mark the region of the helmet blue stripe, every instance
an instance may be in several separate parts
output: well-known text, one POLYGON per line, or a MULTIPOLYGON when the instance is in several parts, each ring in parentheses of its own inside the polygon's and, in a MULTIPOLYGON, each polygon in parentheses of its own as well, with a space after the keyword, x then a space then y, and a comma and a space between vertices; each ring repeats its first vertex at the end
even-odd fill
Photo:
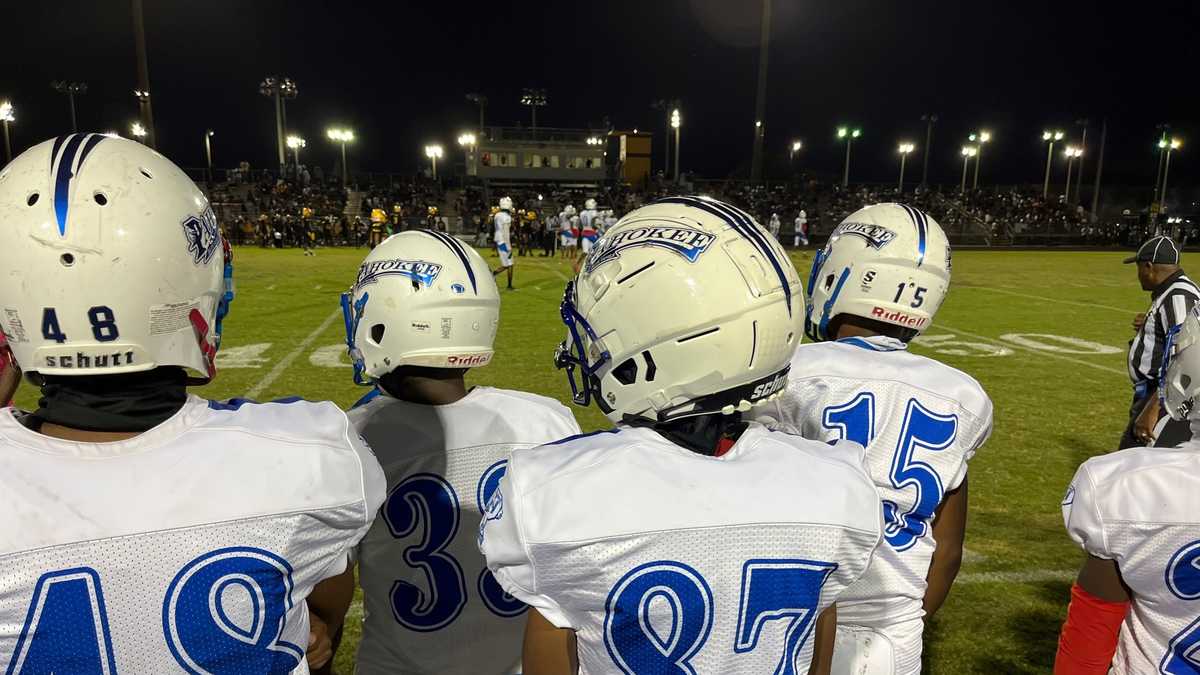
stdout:
POLYGON ((904 204, 897 204, 905 210, 913 221, 917 229, 918 237, 918 244, 917 267, 922 266, 926 252, 927 234, 927 224, 926 215, 918 209, 904 204))
POLYGON ((850 274, 850 267, 845 267, 842 272, 831 295, 823 306, 822 314, 819 325, 818 334, 823 339, 829 339, 827 333, 828 325, 831 319, 831 313, 835 303, 844 285, 850 274))
POLYGON ((478 295, 477 281, 469 260, 460 242, 449 235, 432 230, 423 229, 418 231, 427 234, 445 245, 458 257, 465 267, 469 280, 476 295, 478 295))
POLYGON ((102 134, 89 134, 80 153, 79 164, 81 168, 87 157, 91 152, 100 142, 104 141, 107 137, 102 134))
POLYGON ((740 234, 751 242, 767 259, 775 270, 785 294, 789 316, 792 314, 792 292, 785 272, 770 245, 761 235, 750 216, 743 211, 722 202, 694 197, 668 197, 654 203, 676 203, 698 208, 723 219, 740 234))
POLYGON ((72 166, 79 148, 85 137, 77 134, 71 136, 66 144, 56 170, 54 182, 52 189, 54 209, 60 235, 65 235, 67 215, 69 206, 69 186, 74 174, 72 166))

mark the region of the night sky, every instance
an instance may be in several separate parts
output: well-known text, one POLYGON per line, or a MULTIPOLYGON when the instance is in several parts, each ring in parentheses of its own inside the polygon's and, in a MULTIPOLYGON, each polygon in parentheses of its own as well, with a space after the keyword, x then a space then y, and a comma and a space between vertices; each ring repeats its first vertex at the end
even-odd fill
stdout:
MULTIPOLYGON (((408 173, 423 165, 422 145, 440 140, 454 158, 454 137, 477 120, 477 111, 463 96, 474 90, 489 96, 488 124, 529 124, 528 109, 517 104, 522 86, 547 88, 550 105, 539 111, 539 126, 613 126, 662 132, 665 119, 649 105, 656 98, 681 98, 683 105, 682 167, 713 178, 746 173, 751 148, 761 5, 758 0, 666 0, 496 3, 418 2, 357 3, 208 0, 204 2, 145 0, 151 83, 160 149, 182 166, 203 166, 203 130, 213 128, 215 163, 226 167, 244 159, 261 168, 275 164, 273 107, 256 89, 263 76, 278 73, 297 80, 301 95, 288 106, 289 127, 309 140, 301 159, 332 166, 336 148, 324 138, 325 127, 340 123, 356 130, 351 167, 408 173)), ((987 128, 995 135, 983 160, 983 183, 1041 182, 1045 152, 1041 129, 1059 127, 1078 140, 1077 118, 1092 119, 1086 180, 1091 182, 1101 118, 1109 120, 1105 183, 1150 185, 1156 172, 1155 125, 1167 121, 1186 144, 1172 160, 1172 185, 1194 184, 1200 175, 1200 126, 1197 122, 1200 2, 994 2, 867 0, 775 0, 766 118, 768 162, 780 172, 792 138, 804 140, 803 167, 832 176, 840 171, 843 149, 833 136, 838 123, 860 124, 865 134, 855 145, 852 180, 895 180, 897 141, 917 142, 908 176, 918 177, 926 111, 938 113, 930 179, 955 184, 962 166, 959 148, 974 129, 987 128)), ((78 101, 80 130, 127 132, 136 115, 136 68, 130 5, 126 0, 49 1, 6 6, 0 96, 15 104, 14 151, 70 129, 67 101, 48 86, 55 79, 87 81, 90 91, 78 101)))

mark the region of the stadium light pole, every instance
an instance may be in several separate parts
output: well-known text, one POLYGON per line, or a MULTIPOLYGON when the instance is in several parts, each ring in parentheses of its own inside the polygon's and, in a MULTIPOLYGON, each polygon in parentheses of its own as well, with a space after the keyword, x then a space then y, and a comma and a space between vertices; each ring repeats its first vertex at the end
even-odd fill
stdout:
POLYGON ((791 141, 789 152, 789 165, 791 168, 794 175, 795 173, 795 157, 803 148, 803 143, 799 139, 791 141))
POLYGON ((263 79, 259 86, 260 95, 274 99, 276 116, 278 159, 281 175, 286 164, 285 145, 285 124, 283 102, 284 98, 291 99, 298 97, 298 88, 296 82, 287 77, 270 76, 263 79))
POLYGON ((522 92, 520 103, 531 108, 531 124, 535 140, 537 127, 536 120, 536 109, 547 106, 547 94, 545 89, 525 88, 522 92))
POLYGON ((86 82, 53 81, 50 85, 54 90, 68 97, 69 103, 72 130, 73 134, 78 132, 75 101, 75 96, 86 94, 88 87, 86 82))
POLYGON ((670 124, 674 131, 674 182, 678 184, 680 173, 680 138, 681 116, 678 108, 672 109, 670 124))
POLYGON ((458 144, 463 148, 464 154, 464 162, 465 170, 469 175, 469 164, 475 147, 477 142, 477 137, 474 133, 466 132, 459 135, 457 139, 458 144))
POLYGON ((437 181, 437 160, 443 156, 443 146, 436 144, 432 144, 424 147, 425 155, 431 160, 432 166, 432 174, 433 180, 437 181))
POLYGON ((3 126, 6 159, 5 164, 10 163, 12 159, 12 152, 11 148, 9 126, 10 122, 15 122, 14 108, 10 101, 5 101, 0 104, 0 122, 3 126))
POLYGON ((961 153, 963 157, 963 168, 960 186, 960 194, 965 194, 965 190, 968 167, 971 158, 976 156, 978 151, 976 146, 963 146, 961 153))
POLYGON ((355 137, 353 131, 348 129, 334 128, 329 128, 326 133, 328 138, 333 141, 340 143, 341 147, 342 169, 342 180, 343 186, 348 185, 348 173, 346 155, 346 144, 353 141, 355 137))
POLYGON ((969 138, 971 142, 976 143, 977 150, 973 181, 973 190, 977 190, 979 186, 980 165, 982 156, 983 145, 991 141, 991 133, 987 131, 982 131, 977 134, 971 134, 969 138))
POLYGON ((1160 146, 1165 149, 1166 154, 1159 200, 1161 210, 1161 205, 1165 205, 1165 201, 1167 189, 1167 181, 1169 173, 1169 169, 1170 159, 1172 151, 1177 150, 1182 147, 1182 141, 1177 138, 1171 138, 1170 140, 1164 139, 1160 141, 1160 146))
POLYGON ((1063 139, 1065 134, 1061 131, 1044 131, 1042 137, 1043 141, 1048 141, 1049 143, 1046 162, 1043 192, 1043 200, 1047 199, 1054 143, 1063 139))
POLYGON ((932 145, 933 126, 938 120, 937 114, 926 114, 921 116, 921 120, 927 122, 927 130, 926 141, 923 154, 923 162, 921 186, 926 186, 927 182, 929 161, 929 157, 932 145))
POLYGON ((900 168, 898 186, 898 192, 903 195, 904 176, 907 156, 916 148, 912 143, 902 142, 898 147, 898 152, 900 155, 900 168))
POLYGON ((211 139, 215 133, 212 129, 207 129, 204 135, 204 142, 206 158, 207 172, 207 181, 211 186, 213 174, 213 167, 211 143, 211 139))
POLYGON ((293 150, 294 163, 298 174, 299 171, 300 164, 299 161, 299 150, 306 147, 306 140, 298 135, 289 135, 286 140, 287 147, 293 150))
POLYGON ((1063 198, 1065 203, 1070 204, 1069 194, 1071 185, 1071 177, 1074 160, 1082 157, 1083 149, 1073 146, 1067 146, 1063 155, 1067 160, 1067 175, 1063 198))
POLYGON ((837 131, 837 138, 846 140, 846 150, 844 166, 843 183, 843 187, 847 187, 850 168, 851 151, 852 141, 861 135, 861 129, 857 128, 851 129, 847 127, 839 127, 837 131))
POLYGON ((485 116, 485 109, 488 103, 488 97, 479 93, 468 93, 466 96, 466 100, 478 106, 479 110, 479 132, 482 134, 484 128, 485 116))

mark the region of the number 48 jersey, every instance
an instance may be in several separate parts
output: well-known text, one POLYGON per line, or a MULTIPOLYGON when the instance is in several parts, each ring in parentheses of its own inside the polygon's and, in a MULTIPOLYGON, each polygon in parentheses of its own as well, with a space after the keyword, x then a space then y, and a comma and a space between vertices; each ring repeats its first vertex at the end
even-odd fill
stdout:
POLYGON ((868 572, 839 599, 838 623, 879 627, 922 617, 927 574, 936 544, 932 535, 932 519, 945 494, 958 488, 966 477, 967 463, 991 432, 992 403, 977 382, 962 372, 931 359, 906 352, 906 343, 887 337, 875 336, 801 345, 794 355, 786 394, 754 410, 763 421, 771 420, 796 427, 805 438, 829 441, 848 439, 867 447, 867 467, 882 500, 884 539, 868 572))
POLYGON ((1200 671, 1200 563, 1200 442, 1188 442, 1177 448, 1134 448, 1092 458, 1081 464, 1061 505, 1068 534, 1091 555, 1116 562, 1122 579, 1132 592, 1133 602, 1123 621, 1110 673, 1117 675, 1149 673, 1192 675, 1200 671))
POLYGON ((866 567, 881 535, 877 495, 862 465, 862 450, 856 446, 833 448, 751 423, 731 449, 720 457, 703 456, 671 442, 651 429, 623 427, 513 454, 505 479, 486 507, 478 542, 502 588, 533 606, 554 626, 576 630, 580 673, 806 673, 812 658, 814 620, 866 567))
POLYGON ((526 606, 503 592, 485 566, 476 544, 481 506, 498 487, 511 451, 579 434, 579 428, 569 410, 556 401, 533 394, 476 386, 462 400, 443 406, 417 405, 381 394, 350 411, 350 419, 367 440, 374 443, 387 478, 389 494, 378 517, 359 547, 360 583, 363 589, 365 614, 356 667, 357 674, 499 675, 519 672, 526 606))

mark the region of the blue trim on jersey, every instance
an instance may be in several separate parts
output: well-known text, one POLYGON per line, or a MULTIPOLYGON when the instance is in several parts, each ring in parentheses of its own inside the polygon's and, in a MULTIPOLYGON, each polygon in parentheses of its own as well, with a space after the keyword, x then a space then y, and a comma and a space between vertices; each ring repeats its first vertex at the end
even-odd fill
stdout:
POLYGON ((419 231, 424 233, 436 239, 448 247, 458 257, 465 267, 469 280, 476 295, 478 295, 477 281, 469 260, 460 242, 456 239, 446 234, 431 230, 424 229, 419 231))
POLYGON ((542 444, 548 446, 554 446, 566 444, 575 440, 603 434, 618 434, 622 430, 618 428, 608 429, 574 435, 556 441, 542 444))
POLYGON ((831 318, 830 314, 837 299, 844 285, 850 274, 850 267, 845 267, 837 282, 835 289, 826 302, 823 307, 822 315, 820 320, 818 332, 822 339, 827 339, 826 333, 829 322, 831 318))
POLYGON ((792 292, 785 272, 773 250, 749 215, 737 208, 719 201, 702 199, 697 197, 669 197, 654 202, 655 204, 666 203, 682 204, 701 209, 722 219, 740 234, 751 242, 767 259, 775 270, 785 294, 789 316, 792 316, 792 292))
POLYGON ((382 395, 381 389, 374 388, 351 406, 351 410, 357 408, 364 406, 382 395))
POLYGON ((860 337, 849 337, 836 340, 836 342, 845 344, 876 352, 885 352, 896 351, 901 348, 895 347, 890 347, 873 343, 860 337))
POLYGON ((290 404, 305 401, 302 397, 293 396, 262 402, 244 398, 232 398, 225 402, 213 400, 208 400, 208 407, 213 410, 224 411, 235 411, 239 410, 246 405, 263 405, 272 403, 283 404, 290 404))

